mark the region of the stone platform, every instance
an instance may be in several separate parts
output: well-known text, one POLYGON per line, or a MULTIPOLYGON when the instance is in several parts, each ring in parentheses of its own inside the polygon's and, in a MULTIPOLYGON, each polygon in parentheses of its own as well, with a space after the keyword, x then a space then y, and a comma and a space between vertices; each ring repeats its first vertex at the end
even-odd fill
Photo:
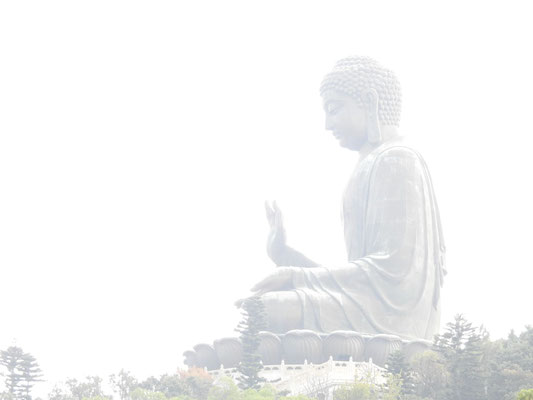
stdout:
MULTIPOLYGON (((370 362, 382 367, 386 364, 389 355, 399 350, 403 351, 408 359, 416 354, 431 349, 432 343, 426 340, 406 340, 394 335, 380 334, 371 335, 363 334, 353 331, 336 331, 326 334, 321 334, 308 330, 294 330, 281 335, 268 332, 260 332, 260 344, 258 351, 263 365, 289 365, 322 364, 330 359, 336 361, 370 362)), ((242 346, 239 338, 233 337, 229 337, 216 340, 211 344, 197 344, 193 349, 183 353, 185 358, 184 362, 187 366, 205 368, 209 371, 236 368, 241 361, 242 357, 242 346)))
MULTIPOLYGON (((268 384, 272 386, 279 392, 288 392, 292 395, 306 395, 314 398, 328 400, 333 398, 333 392, 340 386, 358 381, 380 385, 384 385, 387 380, 387 371, 371 362, 335 361, 331 358, 323 364, 292 364, 288 365, 283 362, 279 365, 264 365, 259 375, 268 384)), ((226 376, 238 384, 239 373, 236 368, 221 368, 221 369, 209 371, 216 385, 226 376)))

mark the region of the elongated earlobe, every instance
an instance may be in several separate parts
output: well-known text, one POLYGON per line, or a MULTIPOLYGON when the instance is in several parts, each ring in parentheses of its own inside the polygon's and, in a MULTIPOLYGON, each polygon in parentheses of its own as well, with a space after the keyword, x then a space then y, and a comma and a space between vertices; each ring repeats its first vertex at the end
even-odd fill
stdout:
POLYGON ((368 131, 367 130, 368 140, 371 144, 379 144, 382 142, 382 138, 379 123, 379 119, 378 121, 377 115, 370 115, 367 127, 368 131))
POLYGON ((379 95, 375 89, 369 89, 365 94, 364 98, 366 103, 368 120, 367 121, 367 137, 370 144, 376 145, 381 143, 382 139, 378 114, 379 106, 379 95))

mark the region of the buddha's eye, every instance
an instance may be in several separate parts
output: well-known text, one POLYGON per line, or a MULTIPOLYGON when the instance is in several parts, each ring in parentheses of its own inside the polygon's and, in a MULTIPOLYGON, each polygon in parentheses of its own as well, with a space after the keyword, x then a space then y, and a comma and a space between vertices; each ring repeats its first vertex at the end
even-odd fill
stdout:
POLYGON ((328 103, 326 107, 326 112, 330 115, 334 115, 338 113, 342 107, 342 105, 341 104, 333 103, 328 103))

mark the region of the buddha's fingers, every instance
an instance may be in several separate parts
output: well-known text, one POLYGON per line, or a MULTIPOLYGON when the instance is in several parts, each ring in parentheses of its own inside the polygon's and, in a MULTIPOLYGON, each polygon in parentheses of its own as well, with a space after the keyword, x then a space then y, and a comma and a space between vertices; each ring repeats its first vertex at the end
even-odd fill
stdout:
POLYGON ((269 291, 276 290, 277 284, 277 276, 275 275, 270 275, 252 287, 251 290, 253 292, 257 295, 260 295, 265 293, 269 291))
POLYGON ((257 295, 260 293, 264 293, 270 285, 271 279, 271 277, 267 277, 252 287, 251 290, 253 292, 257 295))
POLYGON ((290 267, 278 267, 276 271, 270 275, 265 278, 250 289, 254 292, 262 294, 272 291, 280 290, 290 284, 292 280, 292 272, 290 267))
POLYGON ((273 204, 272 204, 274 216, 275 226, 279 228, 282 228, 283 224, 283 220, 282 213, 276 201, 273 201, 273 204))
POLYGON ((270 201, 265 201, 265 205, 266 215, 268 221, 271 227, 274 225, 275 218, 275 214, 274 210, 269 202, 270 201))

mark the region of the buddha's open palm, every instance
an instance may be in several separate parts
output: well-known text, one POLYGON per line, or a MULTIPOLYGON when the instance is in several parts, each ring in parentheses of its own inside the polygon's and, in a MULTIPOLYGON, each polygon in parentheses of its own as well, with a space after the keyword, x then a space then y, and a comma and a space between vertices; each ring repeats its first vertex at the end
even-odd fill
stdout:
POLYGON ((270 230, 267 241, 267 253, 274 263, 279 266, 282 265, 287 255, 286 233, 283 224, 282 213, 275 201, 271 203, 265 201, 266 215, 270 226, 270 230))

